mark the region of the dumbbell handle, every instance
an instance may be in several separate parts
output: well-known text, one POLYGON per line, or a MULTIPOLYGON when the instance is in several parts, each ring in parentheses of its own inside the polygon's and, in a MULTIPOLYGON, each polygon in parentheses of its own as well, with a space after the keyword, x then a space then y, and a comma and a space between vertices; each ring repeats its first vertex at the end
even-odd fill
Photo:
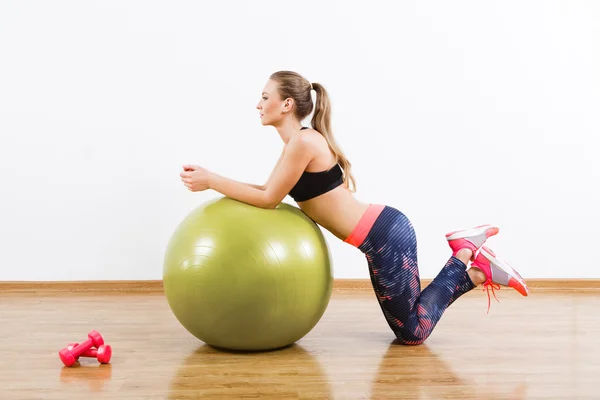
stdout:
POLYGON ((93 342, 91 339, 87 339, 87 340, 77 346, 76 346, 72 349, 71 350, 72 355, 76 358, 80 356, 87 351, 93 346, 93 342))
MULTIPOLYGON (((89 357, 93 358, 97 356, 97 349, 93 347, 84 352, 78 357, 89 357)), ((71 351, 76 347, 79 346, 79 343, 69 343, 67 347, 68 350, 71 351)))

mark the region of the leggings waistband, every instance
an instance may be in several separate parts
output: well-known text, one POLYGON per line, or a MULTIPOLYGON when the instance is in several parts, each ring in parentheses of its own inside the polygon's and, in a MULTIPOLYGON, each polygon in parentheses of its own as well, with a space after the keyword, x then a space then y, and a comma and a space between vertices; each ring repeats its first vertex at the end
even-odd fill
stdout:
POLYGON ((368 208, 363 215, 351 233, 343 242, 348 243, 358 248, 363 242, 367 236, 374 224, 377 219, 385 207, 384 205, 374 204, 370 204, 368 208))

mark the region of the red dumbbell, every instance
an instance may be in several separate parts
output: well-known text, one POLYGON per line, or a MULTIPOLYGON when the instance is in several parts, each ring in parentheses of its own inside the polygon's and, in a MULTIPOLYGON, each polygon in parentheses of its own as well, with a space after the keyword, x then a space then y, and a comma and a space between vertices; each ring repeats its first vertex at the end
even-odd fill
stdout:
POLYGON ((77 358, 87 351, 94 347, 98 348, 98 347, 103 345, 104 341, 102 337, 98 332, 94 330, 88 334, 88 339, 82 343, 76 346, 72 350, 65 348, 59 351, 59 356, 61 360, 65 366, 70 366, 74 364, 77 360, 77 358))
MULTIPOLYGON (((97 348, 91 348, 83 353, 78 357, 74 360, 77 361, 79 357, 96 358, 101 364, 105 364, 109 363, 112 355, 112 349, 110 345, 101 345, 97 348)), ((79 343, 72 343, 67 346, 68 350, 72 351, 79 343)))

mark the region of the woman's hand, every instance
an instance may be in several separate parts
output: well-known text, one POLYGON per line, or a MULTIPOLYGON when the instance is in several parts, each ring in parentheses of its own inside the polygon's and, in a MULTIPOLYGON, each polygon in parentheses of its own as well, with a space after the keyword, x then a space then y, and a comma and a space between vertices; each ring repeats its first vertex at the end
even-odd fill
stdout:
POLYGON ((202 191, 209 189, 209 181, 211 174, 211 172, 199 166, 195 165, 184 165, 183 170, 180 175, 181 179, 184 184, 189 190, 193 192, 202 191))

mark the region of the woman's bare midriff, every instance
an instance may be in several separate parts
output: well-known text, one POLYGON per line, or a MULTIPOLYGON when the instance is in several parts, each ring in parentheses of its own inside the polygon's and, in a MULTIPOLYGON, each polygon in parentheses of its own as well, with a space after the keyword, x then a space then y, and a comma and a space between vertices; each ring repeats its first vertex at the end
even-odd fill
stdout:
POLYGON ((350 235, 370 205, 366 203, 359 202, 349 190, 342 185, 337 188, 315 198, 302 202, 298 203, 299 208, 309 217, 319 225, 330 232, 339 239, 344 240, 350 235))

